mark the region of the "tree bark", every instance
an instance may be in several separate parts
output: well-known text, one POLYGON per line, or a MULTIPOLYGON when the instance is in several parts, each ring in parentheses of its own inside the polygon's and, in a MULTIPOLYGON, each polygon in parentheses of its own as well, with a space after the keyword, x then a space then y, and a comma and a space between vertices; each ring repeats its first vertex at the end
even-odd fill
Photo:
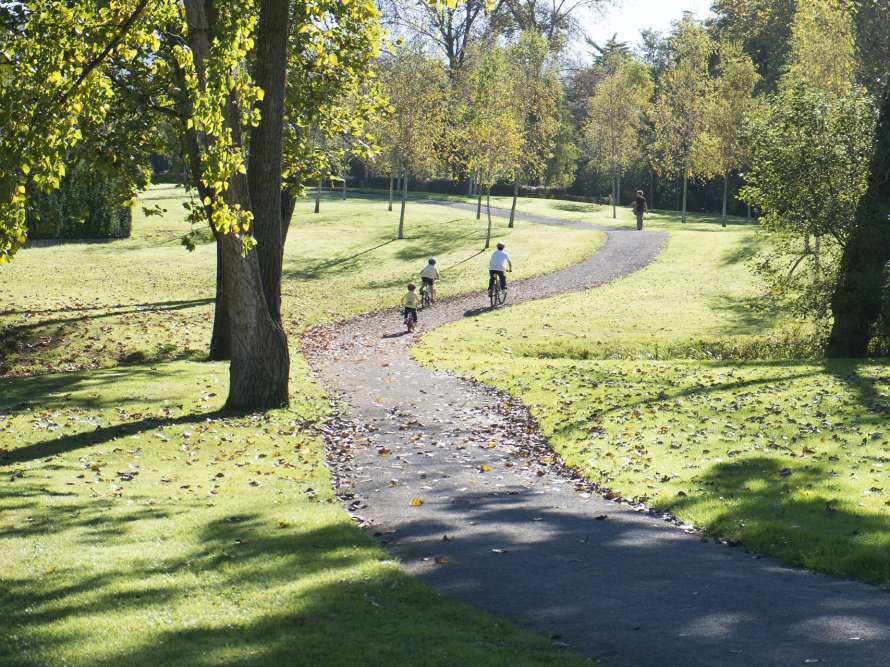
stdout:
POLYGON ((515 212, 516 210, 519 186, 518 180, 514 180, 514 185, 513 197, 512 201, 511 210, 508 226, 510 228, 514 228, 515 212))
POLYGON ((728 190, 728 179, 729 175, 727 172, 724 176, 724 183, 722 205, 722 216, 721 221, 724 228, 727 226, 727 212, 728 190))
POLYGON ((394 179, 392 175, 390 175, 389 182, 389 194, 388 211, 392 212, 393 204, 393 193, 394 179))
POLYGON ((688 175, 684 167, 683 179, 682 192, 682 222, 685 224, 687 221, 687 202, 688 180, 688 175))
MULTIPOLYGON (((484 249, 488 250, 490 246, 492 227, 492 220, 490 202, 490 198, 491 186, 489 185, 486 191, 486 198, 487 220, 487 228, 485 244, 484 249)), ((481 201, 481 194, 480 199, 481 201)))
POLYGON ((482 189, 477 185, 477 204, 476 219, 479 220, 481 219, 481 213, 482 193, 482 189))
POLYGON ((407 197, 407 176, 406 174, 402 176, 402 195, 400 217, 398 231, 398 239, 404 239, 404 229, 405 213, 407 197))
POLYGON ((832 299, 833 324, 827 349, 830 357, 865 357, 874 331, 874 326, 881 312, 885 271, 890 255, 890 173, 890 94, 885 94, 881 108, 871 162, 868 189, 858 205, 854 227, 842 254, 838 279, 832 299))
POLYGON ((223 262, 221 246, 217 238, 216 247, 217 263, 216 268, 216 288, 213 325, 208 359, 212 361, 222 361, 229 360, 231 356, 231 330, 227 305, 225 299, 226 289, 223 284, 223 262))
MULTIPOLYGON (((226 408, 237 410, 264 409, 285 406, 288 402, 289 356, 286 334, 273 317, 267 300, 261 266, 261 254, 256 248, 242 257, 242 241, 234 235, 220 235, 217 239, 225 310, 228 315, 231 347, 230 384, 226 408)), ((286 65, 288 29, 288 0, 261 0, 257 36, 257 59, 267 61, 258 67, 259 85, 265 84, 266 104, 271 107, 252 136, 247 175, 237 174, 230 179, 224 202, 254 212, 253 234, 270 240, 271 247, 278 238, 279 248, 270 247, 263 251, 273 255, 282 251, 283 239, 281 228, 281 135, 283 120, 284 79, 275 77, 286 65), (251 206, 250 182, 257 184, 256 207, 251 206), (258 202, 267 196, 274 204, 274 211, 267 201, 258 202), (250 175, 251 167, 257 168, 259 173, 250 175)), ((199 87, 206 85, 206 64, 213 35, 213 27, 208 19, 213 14, 206 0, 184 0, 188 29, 188 41, 194 57, 199 87)), ((236 145, 241 143, 239 114, 230 102, 224 110, 224 121, 236 145)), ((280 290, 280 271, 277 284, 280 290)))
POLYGON ((321 175, 319 175, 317 182, 316 194, 315 198, 314 213, 318 214, 320 211, 320 201, 321 193, 322 189, 323 179, 321 175))

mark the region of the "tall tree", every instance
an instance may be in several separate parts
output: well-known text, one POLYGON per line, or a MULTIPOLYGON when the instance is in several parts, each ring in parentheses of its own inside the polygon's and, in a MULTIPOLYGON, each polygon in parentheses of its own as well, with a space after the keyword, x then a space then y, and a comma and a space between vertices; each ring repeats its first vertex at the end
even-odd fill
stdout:
POLYGON ((604 166, 612 181, 613 218, 617 217, 618 183, 621 174, 640 151, 640 130, 645 121, 645 116, 652 94, 652 83, 648 68, 628 55, 615 54, 609 58, 604 74, 588 103, 588 113, 584 133, 588 149, 597 164, 604 166))
POLYGON ((460 129, 466 169, 473 174, 477 183, 486 194, 488 222, 484 249, 490 246, 492 226, 490 203, 490 189, 498 180, 514 176, 521 145, 521 126, 511 101, 510 65, 502 49, 492 48, 466 71, 463 83, 464 93, 459 110, 460 129))
POLYGON ((708 111, 707 131, 713 142, 715 171, 723 176, 722 223, 726 227, 729 180, 731 172, 741 169, 747 162, 747 146, 743 138, 743 127, 746 119, 755 106, 754 91, 759 77, 752 61, 738 43, 723 42, 718 47, 719 60, 716 77, 708 111))
POLYGON ((709 63, 713 50, 712 42, 704 28, 688 14, 676 26, 671 42, 670 60, 659 80, 657 93, 651 116, 655 132, 654 150, 659 173, 682 179, 682 221, 687 221, 687 194, 689 178, 709 175, 712 166, 702 161, 701 141, 705 133, 708 102, 713 87, 709 72, 709 63))
POLYGON ((561 120, 560 110, 562 99, 562 90, 555 61, 544 39, 533 33, 523 33, 517 42, 508 51, 508 64, 511 71, 512 87, 511 98, 520 127, 521 137, 521 146, 514 172, 514 188, 509 227, 513 227, 520 181, 535 182, 545 175, 559 137, 561 120))
POLYGON ((397 171, 401 178, 402 195, 398 234, 398 239, 403 239, 407 196, 408 177, 430 177, 441 163, 440 151, 445 129, 445 113, 447 101, 448 83, 444 69, 438 61, 427 56, 415 44, 401 49, 381 64, 381 73, 385 91, 391 105, 388 121, 382 126, 381 140, 394 157, 397 171))
POLYGON ((293 207, 285 181, 287 157, 283 146, 285 106, 292 124, 314 109, 343 77, 363 77, 375 57, 379 37, 374 6, 366 2, 324 2, 308 7, 292 5, 286 0, 235 1, 177 0, 117 0, 104 4, 75 0, 49 8, 34 0, 17 5, 23 29, 3 35, 6 58, 24 64, 22 76, 3 78, 0 120, 4 129, 0 156, 0 254, 8 257, 26 238, 19 212, 26 182, 45 188, 57 187, 65 153, 84 138, 78 126, 81 114, 88 114, 97 122, 113 115, 112 59, 120 56, 132 65, 122 75, 133 81, 149 78, 160 87, 146 104, 160 106, 181 120, 190 168, 205 212, 216 233, 222 298, 216 308, 226 315, 231 347, 229 409, 263 409, 288 403, 289 355, 280 312, 281 267, 284 241, 293 207))

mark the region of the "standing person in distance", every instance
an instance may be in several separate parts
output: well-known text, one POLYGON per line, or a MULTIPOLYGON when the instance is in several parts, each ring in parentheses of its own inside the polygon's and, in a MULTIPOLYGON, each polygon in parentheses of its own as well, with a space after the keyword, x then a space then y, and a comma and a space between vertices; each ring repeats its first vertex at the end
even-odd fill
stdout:
POLYGON ((633 209, 636 219, 637 230, 643 230, 644 215, 648 210, 647 202, 642 190, 637 190, 636 193, 633 204, 633 209))
POLYGON ((507 286, 507 282, 505 272, 512 272, 512 263, 506 252, 504 252, 505 245, 498 242, 496 251, 492 253, 489 265, 489 282, 488 293, 490 297, 494 287, 495 278, 500 281, 501 289, 506 292, 507 286))

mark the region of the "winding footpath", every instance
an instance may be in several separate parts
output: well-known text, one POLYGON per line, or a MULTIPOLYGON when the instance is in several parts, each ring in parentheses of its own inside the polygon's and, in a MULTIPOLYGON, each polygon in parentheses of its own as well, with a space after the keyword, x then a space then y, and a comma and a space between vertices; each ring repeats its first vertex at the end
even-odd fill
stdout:
MULTIPOLYGON (((327 385, 343 397, 339 418, 326 429, 329 460, 341 498, 409 572, 440 591, 548 634, 555 643, 594 657, 604 665, 643 667, 832 665, 877 667, 890 664, 890 594, 874 587, 809 572, 715 542, 644 511, 597 496, 586 484, 565 472, 523 406, 474 383, 420 366, 409 357, 413 337, 399 335, 404 328, 394 311, 362 317, 335 328, 316 330, 303 341, 311 364, 327 385)), ((664 234, 602 228, 607 233, 603 246, 586 260, 565 270, 510 285, 510 304, 595 287, 640 269, 657 257, 667 238, 664 234)), ((421 332, 486 310, 485 294, 442 301, 421 314, 421 332)), ((583 225, 518 214, 518 220, 543 224, 583 225)))

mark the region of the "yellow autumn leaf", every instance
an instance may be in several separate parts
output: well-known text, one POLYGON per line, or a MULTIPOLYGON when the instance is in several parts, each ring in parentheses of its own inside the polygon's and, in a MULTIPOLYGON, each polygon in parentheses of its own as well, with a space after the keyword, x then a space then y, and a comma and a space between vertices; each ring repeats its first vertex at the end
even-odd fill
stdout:
POLYGON ((484 472, 483 473, 491 471, 492 469, 491 467, 483 463, 480 467, 480 472, 484 472))
POLYGON ((424 502, 421 498, 417 497, 415 497, 410 500, 410 505, 415 507, 420 506, 424 504, 424 502))

